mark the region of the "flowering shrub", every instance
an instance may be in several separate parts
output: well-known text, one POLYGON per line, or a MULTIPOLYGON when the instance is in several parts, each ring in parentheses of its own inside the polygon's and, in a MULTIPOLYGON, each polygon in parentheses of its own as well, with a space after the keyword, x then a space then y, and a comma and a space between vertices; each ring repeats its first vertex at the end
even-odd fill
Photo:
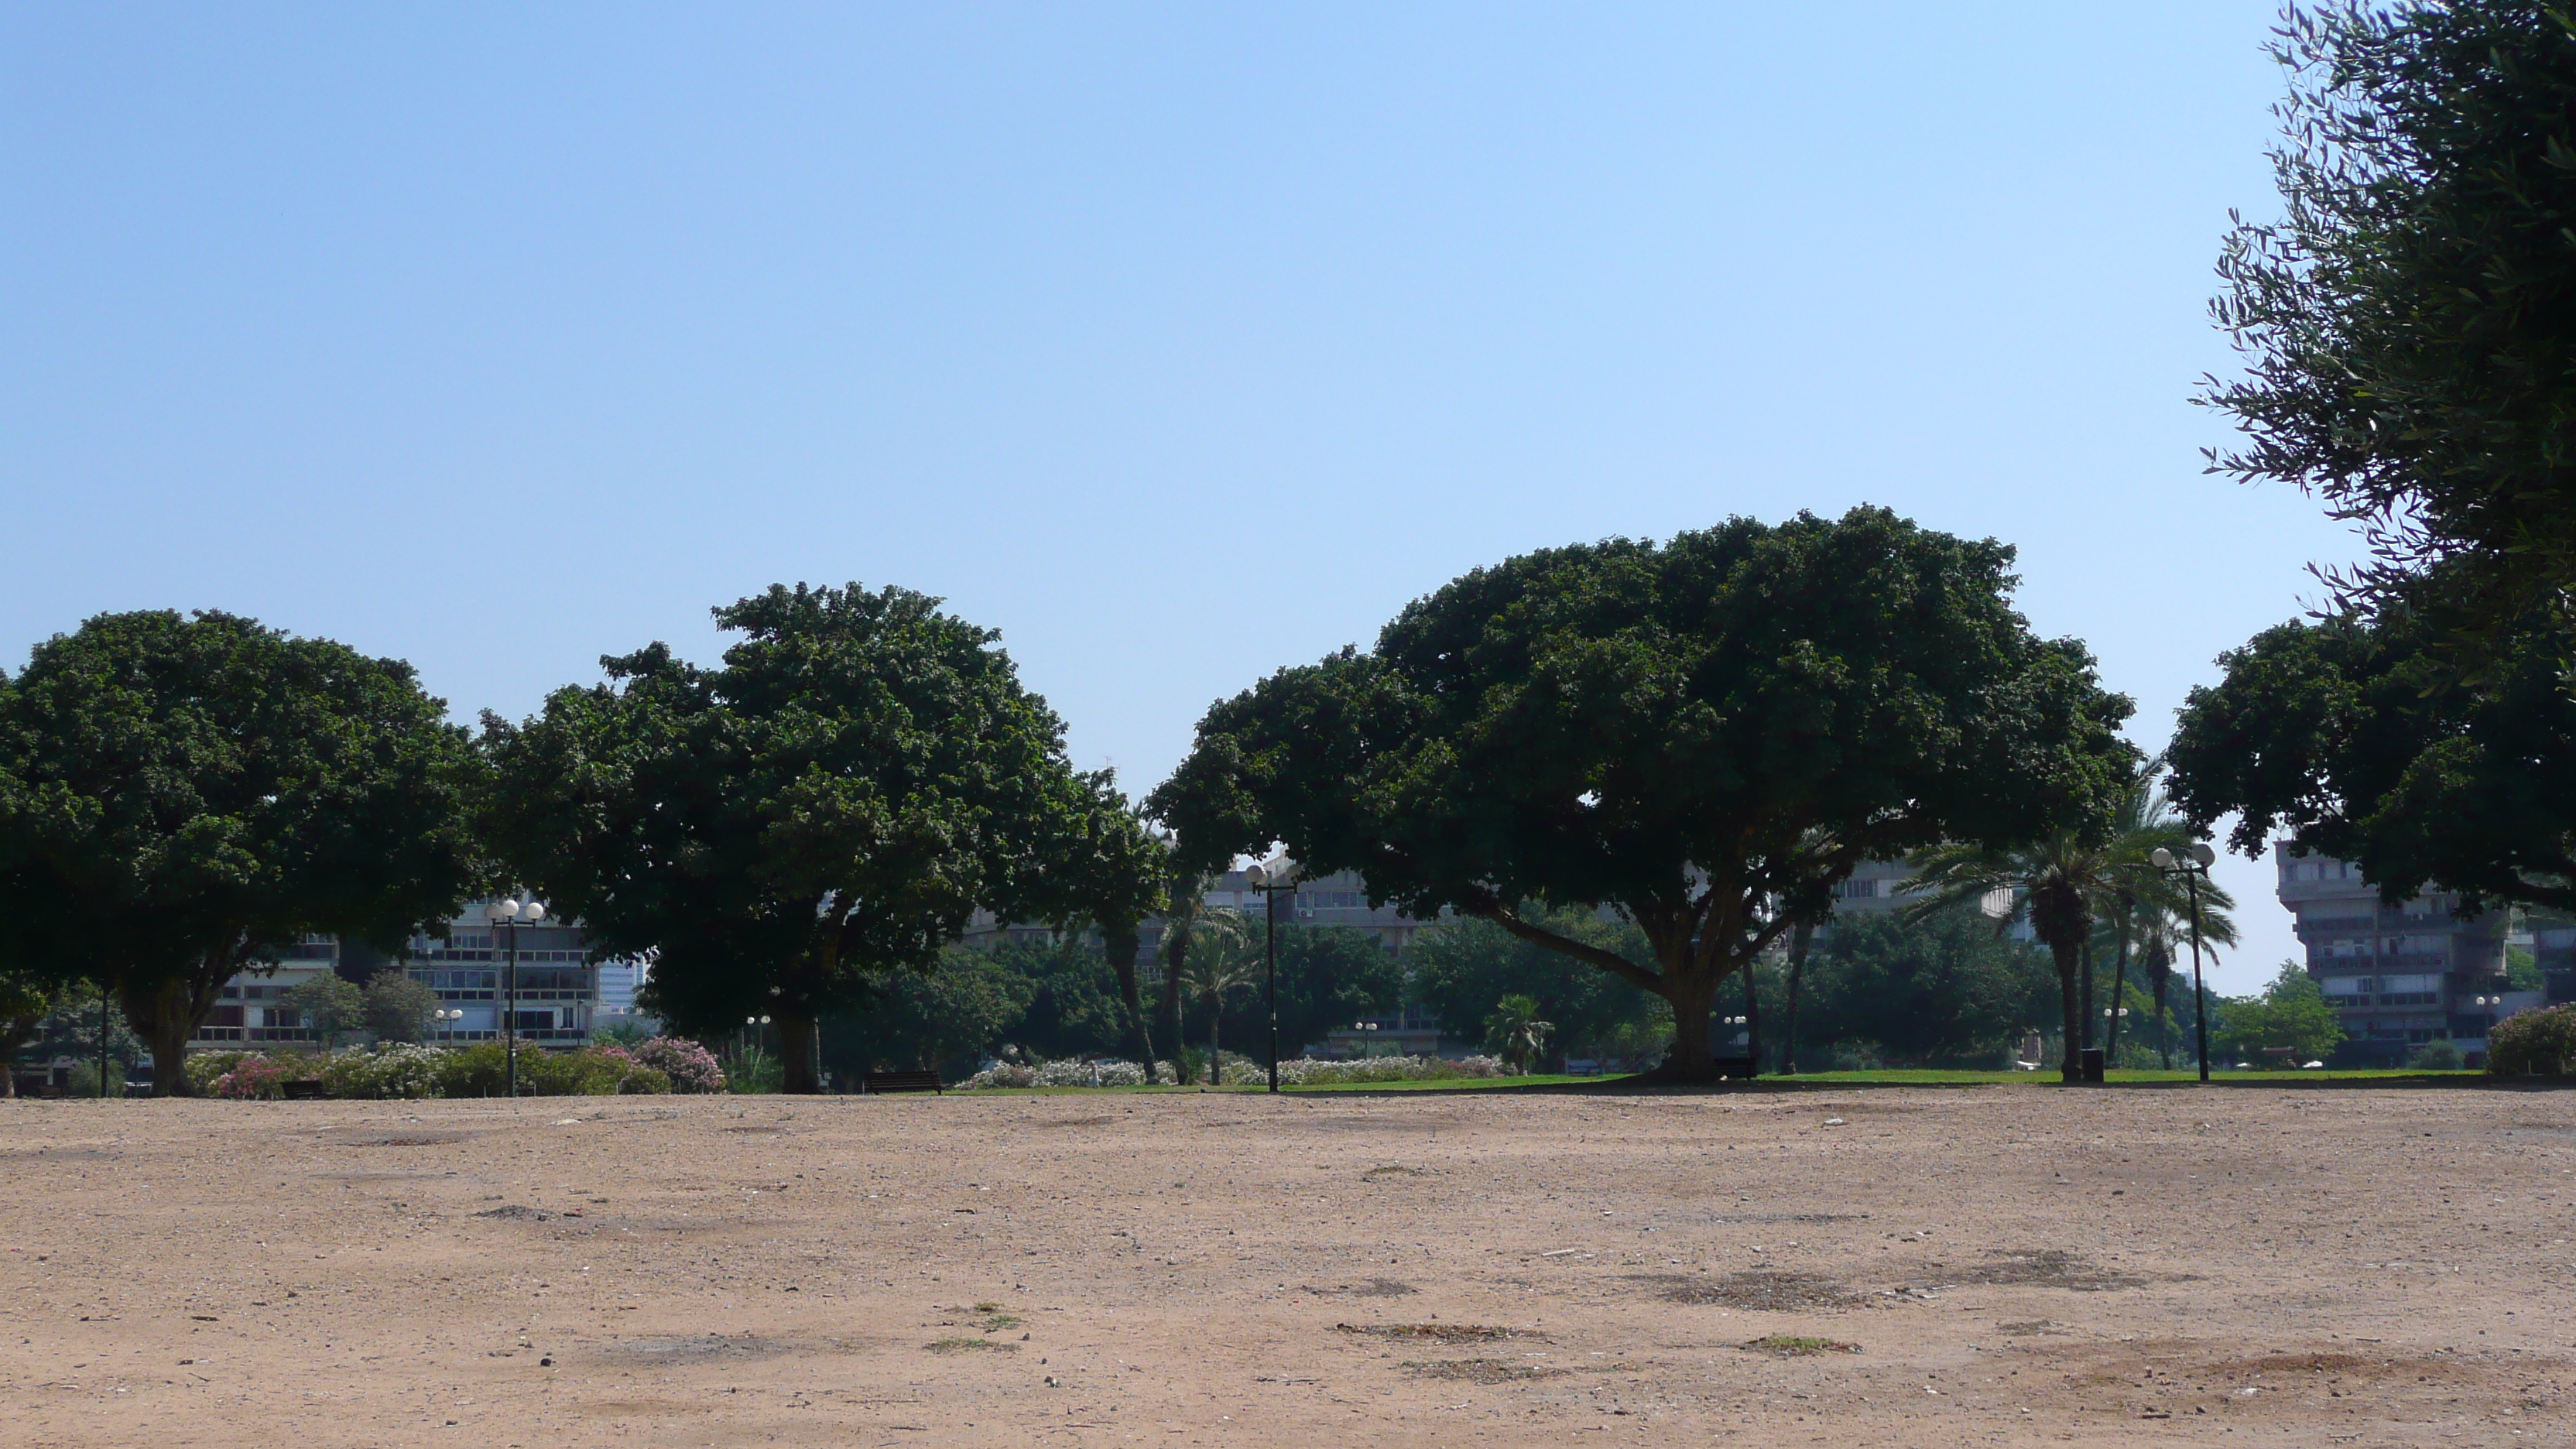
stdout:
POLYGON ((448 1052, 418 1044, 396 1044, 373 1050, 352 1048, 323 1055, 310 1063, 309 1073, 321 1080, 329 1097, 352 1099, 422 1099, 444 1095, 448 1052))
POLYGON ((667 1077, 670 1090, 681 1093, 713 1093, 723 1091, 724 1075, 715 1057, 698 1043, 684 1038, 656 1037, 624 1050, 630 1060, 642 1067, 659 1071, 667 1077))
POLYGON ((192 1090, 199 1095, 211 1094, 215 1080, 232 1071, 242 1061, 258 1057, 259 1052, 237 1051, 192 1052, 183 1061, 183 1073, 192 1090))
MULTIPOLYGON (((1305 1058, 1284 1060, 1279 1064, 1283 1086, 1455 1079, 1489 1079, 1517 1075, 1507 1064, 1487 1055, 1455 1060, 1432 1057, 1393 1057, 1346 1061, 1327 1061, 1305 1058)), ((998 1063, 957 1084, 958 1089, 1144 1085, 1144 1068, 1135 1062, 1062 1060, 1035 1067, 1011 1062, 998 1063)), ((1266 1085, 1268 1077, 1266 1064, 1226 1052, 1220 1080, 1227 1086, 1266 1085)), ((1175 1081, 1170 1062, 1158 1063, 1158 1081, 1175 1081)))
POLYGON ((2521 1012, 2489 1028, 2487 1072, 2500 1076, 2528 1075, 2553 1076, 2576 1073, 2576 1004, 2521 1012))
MULTIPOLYGON (((1380 1082, 1499 1078, 1518 1075, 1509 1065, 1493 1057, 1482 1055, 1453 1060, 1434 1056, 1369 1058, 1349 1061, 1332 1061, 1304 1058, 1283 1060, 1280 1064, 1281 1085, 1320 1085, 1380 1082)), ((1266 1065, 1228 1054, 1221 1079, 1226 1085, 1262 1085, 1268 1081, 1266 1065)))
POLYGON ((282 1084, 291 1074, 289 1064, 258 1056, 249 1056, 239 1059, 232 1068, 218 1076, 209 1085, 209 1094, 216 1097, 242 1100, 279 1098, 282 1094, 282 1084))
MULTIPOLYGON (((954 1085, 956 1089, 1054 1087, 1125 1087, 1146 1085, 1145 1068, 1139 1063, 1121 1060, 1091 1061, 1069 1058, 1034 1066, 1011 1062, 999 1062, 954 1085)), ((1174 1081, 1172 1064, 1167 1061, 1158 1064, 1158 1081, 1174 1081)))
POLYGON ((998 1062, 955 1085, 958 1090, 968 1090, 988 1088, 1027 1088, 1037 1085, 1037 1070, 1024 1064, 1009 1062, 998 1062))
POLYGON ((1048 1063, 1037 1070, 1033 1085, 1044 1087, 1085 1086, 1138 1086, 1145 1082, 1145 1072, 1140 1064, 1128 1061, 1105 1061, 1093 1062, 1076 1059, 1065 1059, 1048 1063))

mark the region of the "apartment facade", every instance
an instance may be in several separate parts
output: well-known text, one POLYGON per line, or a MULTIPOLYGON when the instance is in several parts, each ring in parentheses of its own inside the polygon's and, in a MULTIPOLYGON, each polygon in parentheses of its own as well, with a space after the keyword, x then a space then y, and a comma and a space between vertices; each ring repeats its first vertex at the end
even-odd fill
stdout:
POLYGON ((2505 991, 2506 916, 2498 911, 2458 917, 2456 897, 2435 892, 2389 907, 2353 863, 2315 855, 2295 856, 2288 841, 2275 843, 2278 899, 2293 913, 2308 972, 2337 1011, 2347 1038, 2337 1057, 2361 1065, 2398 1066, 2420 1044, 2449 1040, 2474 1065, 2483 1065, 2488 1030, 2500 1019, 2543 1003, 2545 993, 2505 991))
MULTIPOLYGON (((331 973, 360 986, 381 970, 398 967, 436 993, 443 1008, 461 1011, 461 1020, 437 1023, 427 1039, 436 1044, 459 1045, 498 1039, 502 1032, 511 931, 488 920, 485 901, 475 901, 453 919, 443 937, 415 936, 398 963, 362 943, 318 935, 287 951, 273 975, 240 974, 222 988, 217 1005, 192 1039, 192 1047, 237 1047, 316 1040, 317 1035, 282 999, 297 984, 331 973)), ((603 1011, 602 975, 631 1002, 636 965, 625 962, 594 965, 585 960, 589 946, 578 925, 551 922, 517 927, 517 1035, 521 1041, 566 1049, 586 1042, 603 1011)))

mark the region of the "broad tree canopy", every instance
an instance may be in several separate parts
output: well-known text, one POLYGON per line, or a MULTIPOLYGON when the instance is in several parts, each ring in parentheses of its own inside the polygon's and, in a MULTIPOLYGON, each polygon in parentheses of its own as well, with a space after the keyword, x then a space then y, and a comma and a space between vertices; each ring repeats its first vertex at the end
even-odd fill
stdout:
POLYGON ((978 907, 1018 920, 1049 917, 1063 882, 1049 873, 1087 821, 1088 795, 1065 761, 1058 717, 1022 685, 993 633, 938 610, 939 601, 901 588, 866 589, 781 587, 714 611, 720 625, 745 635, 713 670, 685 663, 662 644, 604 661, 608 683, 556 692, 538 718, 518 727, 486 716, 486 744, 497 768, 489 815, 509 863, 605 954, 655 953, 650 1003, 689 1030, 712 1031, 757 1014, 777 1019, 791 1090, 815 1090, 811 1033, 820 1014, 863 1006, 869 979, 899 969, 929 970, 978 907))
POLYGON ((316 933, 345 934, 397 952, 417 930, 439 930, 472 887, 476 861, 461 808, 471 760, 465 737, 401 661, 367 658, 331 640, 298 639, 230 614, 154 611, 103 615, 38 647, 25 673, 0 693, 0 775, 9 779, 0 813, 0 887, 18 891, 0 915, 43 917, 54 926, 21 949, 80 952, 79 971, 111 984, 154 1052, 157 1091, 185 1091, 179 1058, 226 980, 316 933))
POLYGON ((2457 562, 2444 582, 2465 607, 2450 645, 2496 639, 2532 603, 2564 598, 2576 575, 2576 303, 2576 26, 2567 8, 2537 0, 2451 0, 2440 4, 2328 0, 2288 14, 2275 53, 2292 80, 2274 165, 2285 205, 2280 221, 2239 226, 2220 265, 2229 286, 2214 310, 2250 360, 2248 377, 2211 385, 2206 400, 2241 423, 2248 440, 2218 465, 2242 478, 2280 480, 2321 493, 2340 514, 2373 524, 2380 565, 2352 580, 2346 598, 2370 613, 2439 561, 2457 562))
POLYGON ((2539 605, 2526 612, 2524 626, 2502 635, 2481 688, 2448 683, 2441 656, 2455 621, 2440 604, 2275 627, 2221 658, 2224 680, 2190 693, 2172 749, 2175 800, 2202 826, 2236 812, 2233 848, 2258 856, 2278 830, 2289 830, 2297 848, 2355 862, 2392 904, 2429 886, 2463 895, 2465 905, 2520 902, 2576 911, 2576 709, 2563 675, 2563 636, 2539 605))
POLYGON ((1280 840, 1310 871, 1359 870, 1374 898, 1427 918, 1446 906, 1588 962, 1671 1001, 1676 1015, 1675 1075, 1712 1071, 1707 1021, 1718 984, 1803 916, 1822 915, 1833 887, 1864 859, 1894 857, 1944 839, 2009 842, 2097 813, 2125 779, 2134 752, 2114 734, 2129 702, 2100 690, 2081 644, 2037 639, 2009 604, 2011 549, 1924 530, 1883 509, 1861 508, 1834 522, 1803 514, 1777 528, 1741 518, 1659 544, 1624 540, 1544 551, 1471 573, 1403 611, 1367 654, 1352 650, 1278 674, 1208 712, 1191 755, 1148 803, 1203 865, 1280 840), (1637 923, 1653 948, 1654 967, 1547 927, 1543 909, 1607 905, 1637 923))

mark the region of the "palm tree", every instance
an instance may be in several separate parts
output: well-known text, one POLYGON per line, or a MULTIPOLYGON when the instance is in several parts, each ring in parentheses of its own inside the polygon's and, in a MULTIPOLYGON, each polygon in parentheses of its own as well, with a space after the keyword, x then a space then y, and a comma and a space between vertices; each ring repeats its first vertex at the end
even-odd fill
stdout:
POLYGON ((1488 1043, 1496 1047, 1503 1059, 1517 1071, 1526 1074, 1543 1052, 1553 1024, 1538 1017, 1539 1004, 1535 998, 1524 994, 1511 994, 1500 998, 1496 1010, 1485 1021, 1488 1043))
POLYGON ((1925 894, 1907 913, 1915 919, 1972 900, 1996 918, 1999 933, 2024 920, 2050 953, 2059 978, 2062 1022, 2061 1077, 2068 1082, 2081 1079, 2079 1050, 2089 1041, 2090 992, 2079 988, 2096 923, 2107 919, 2115 925, 2122 982, 2136 913, 2142 907, 2185 909, 2177 885, 2152 865, 2153 850, 2188 845, 2189 838, 2163 809, 2157 785, 2162 760, 2143 761, 2106 819, 2094 830, 2061 830, 2028 845, 2008 850, 1962 845, 1936 847, 1913 858, 1914 875, 1899 890, 1925 894))
POLYGON ((1204 938, 1214 950, 1222 950, 1244 939, 1240 913, 1231 909, 1207 907, 1205 897, 1217 878, 1211 874, 1192 874, 1175 869, 1156 955, 1163 976, 1156 1019, 1175 1050, 1174 1069, 1179 1085, 1191 1084, 1182 1057, 1182 1007, 1193 945, 1204 938))
MULTIPOLYGON (((2191 896, 2159 871, 2143 883, 2126 871, 2114 887, 2108 922, 2116 939, 2117 959, 2106 1038, 2106 1061, 2116 1059, 2120 1007, 2125 995, 2125 975, 2133 939, 2145 947, 2147 969, 2156 982, 2157 1015, 2163 1063, 2170 1070, 2170 1045, 2164 1026, 2164 994, 2174 957, 2169 947, 2191 912, 2191 896)), ((2193 837, 2171 807, 2163 778, 2167 767, 2161 756, 2146 762, 2121 804, 2117 838, 2152 855, 2159 847, 2184 855, 2193 837)), ((2234 906, 2233 899, 2213 882, 2204 881, 2198 896, 2202 942, 2233 944, 2237 935, 2225 912, 2234 906)), ((2089 994, 2085 1007, 2088 1029, 2093 1009, 2089 994)))
POLYGON ((1191 935, 1193 949, 1189 953, 1190 986, 1210 1010, 1209 1025, 1208 1084, 1221 1086, 1220 1023, 1227 997, 1252 986, 1260 979, 1256 957, 1244 948, 1247 938, 1240 913, 1228 908, 1212 908, 1200 912, 1191 935))
MULTIPOLYGON (((2137 912, 2139 955, 2149 980, 2158 1032, 2158 1047, 2161 1064, 2169 1070, 2173 1067, 2170 1017, 2167 998, 2174 967, 2189 949, 2190 903, 2187 895, 2182 901, 2141 904, 2137 912)), ((2238 935, 2227 912, 2235 903, 2227 893, 2204 877, 2199 890, 2199 935, 2204 948, 2236 944, 2238 935)))

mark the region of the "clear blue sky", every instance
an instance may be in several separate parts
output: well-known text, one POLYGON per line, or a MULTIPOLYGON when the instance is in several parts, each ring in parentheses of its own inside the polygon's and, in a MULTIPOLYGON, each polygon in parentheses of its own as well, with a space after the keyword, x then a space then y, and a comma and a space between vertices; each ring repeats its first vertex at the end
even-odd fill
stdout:
MULTIPOLYGON (((2017 543, 2034 624, 2089 640, 2151 749, 2214 656, 2315 596, 2303 566, 2353 549, 2306 498, 2202 475, 2218 424, 2188 402, 2199 374, 2235 365, 2203 312, 2229 207, 2269 215, 2267 0, 2153 5, 1542 6, 9 6, 0 17, 0 469, 11 565, 0 577, 0 662, 104 609, 217 606, 411 661, 458 712, 528 713, 551 686, 596 679, 596 656, 658 639, 711 658, 709 606, 781 581, 903 583, 992 626, 1069 722, 1076 759, 1148 788, 1177 760, 1208 701, 1352 640, 1463 569, 1539 545, 1880 502, 1944 529, 2017 543)), ((2242 990, 2292 947, 2265 868, 2236 866, 2253 940, 2220 979, 2242 990)))

